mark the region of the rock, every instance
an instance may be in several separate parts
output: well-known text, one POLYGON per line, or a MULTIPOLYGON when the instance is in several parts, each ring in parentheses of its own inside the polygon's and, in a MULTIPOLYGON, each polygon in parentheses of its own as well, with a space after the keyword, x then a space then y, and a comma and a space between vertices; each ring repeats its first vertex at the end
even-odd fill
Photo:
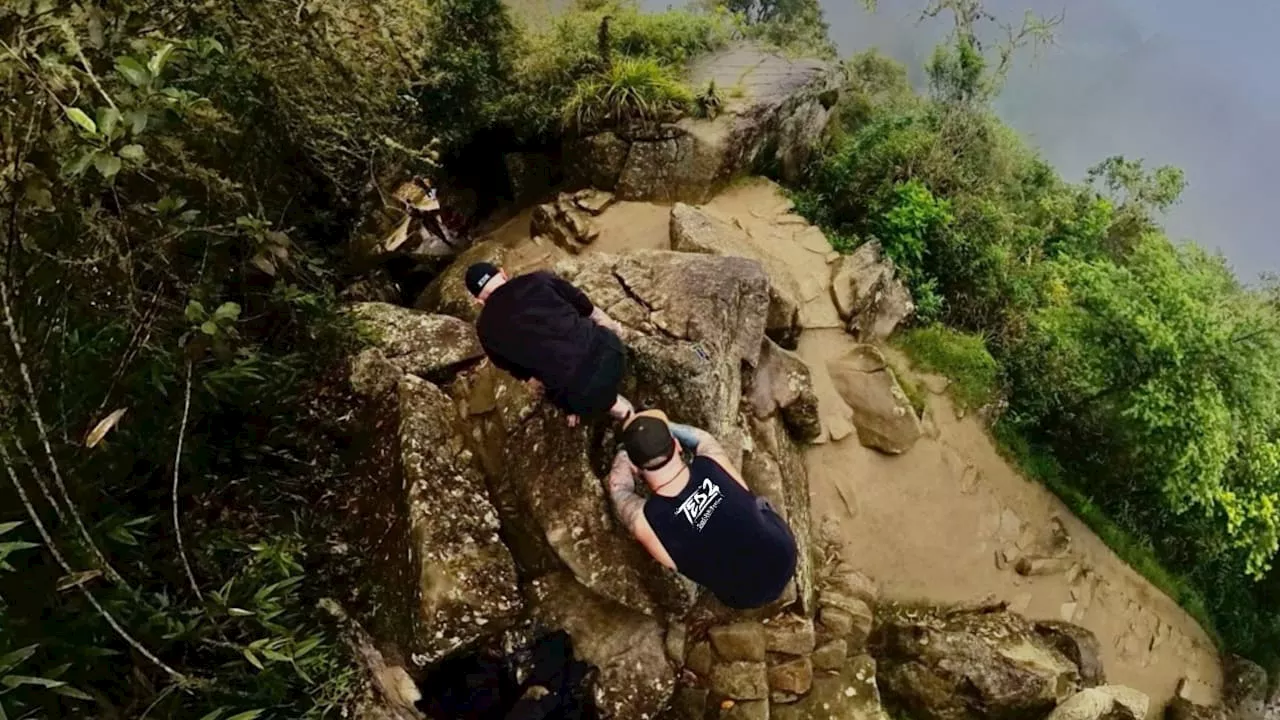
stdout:
POLYGON ((744 621, 729 625, 710 628, 709 636, 716 653, 722 660, 733 661, 764 661, 766 652, 765 629, 758 621, 744 621))
POLYGON ((566 171, 572 184, 579 186, 585 185, 611 191, 615 189, 620 175, 629 155, 631 143, 610 130, 583 138, 574 139, 566 142, 562 153, 565 160, 566 171))
POLYGON ((749 399, 754 415, 760 419, 766 419, 779 411, 791 434, 800 442, 811 442, 821 434, 822 429, 816 393, 814 392, 810 368, 798 355, 777 346, 773 341, 766 338, 763 342, 756 371, 750 382, 749 399))
POLYGON ((682 203, 678 203, 672 208, 670 226, 672 249, 676 251, 745 258, 760 263, 769 279, 770 302, 766 324, 766 332, 769 337, 784 347, 794 348, 802 328, 800 324, 801 291, 788 268, 766 253, 759 251, 742 230, 711 216, 702 210, 682 203))
POLYGON ((1034 630, 1052 647, 1073 663, 1079 670, 1082 685, 1087 688, 1106 685, 1106 676, 1102 661, 1100 644, 1096 636, 1091 631, 1068 622, 1044 621, 1035 623, 1034 630))
POLYGON ((914 305, 905 284, 897 276, 892 260, 884 256, 880 243, 874 240, 861 245, 853 254, 844 257, 835 265, 832 288, 832 297, 842 318, 849 322, 848 330, 862 343, 881 342, 888 338, 900 323, 914 312, 914 305))
POLYGON ((815 649, 812 655, 812 662, 816 670, 838 670, 846 661, 848 654, 848 645, 845 639, 834 639, 815 649))
POLYGON ((881 666, 879 677, 884 691, 904 706, 914 717, 936 720, 1031 717, 1040 717, 1080 689, 1079 670, 1038 635, 1029 621, 1008 612, 986 608, 971 611, 899 610, 881 614, 874 643, 881 666))
POLYGON ((1221 705, 1201 705, 1181 697, 1175 697, 1166 705, 1164 717, 1168 720, 1227 720, 1228 716, 1227 711, 1221 705))
POLYGON ((818 601, 821 606, 819 618, 823 625, 836 637, 842 637, 847 639, 851 648, 861 652, 870 634, 874 623, 874 613, 864 600, 848 595, 836 590, 827 589, 820 594, 818 601))
POLYGON ((843 638, 851 634, 854 626, 854 619, 851 613, 838 607, 824 606, 819 611, 819 620, 824 630, 834 636, 843 638))
POLYGON ((542 204, 535 208, 531 221, 531 235, 544 237, 549 239, 566 252, 576 254, 597 239, 600 231, 590 217, 594 214, 580 207, 577 195, 561 193, 554 202, 542 204))
POLYGON ((1144 693, 1122 686, 1103 686, 1084 690, 1073 695, 1056 707, 1046 720, 1145 720, 1149 706, 1149 700, 1144 693))
POLYGON ((672 704, 672 712, 676 720, 704 720, 707 713, 709 690, 705 688, 682 686, 677 689, 672 704))
POLYGON ((684 666, 685 660, 687 637, 687 632, 684 623, 673 621, 668 626, 665 638, 665 646, 669 659, 678 667, 684 666))
POLYGON ((573 202, 576 207, 594 216, 600 215, 616 202, 616 198, 612 193, 594 189, 587 189, 573 193, 573 202))
POLYGON ((836 599, 832 601, 838 603, 842 602, 839 598, 853 598, 861 600, 870 608, 874 608, 879 598, 879 589, 875 582, 864 574, 842 563, 835 571, 827 575, 826 584, 822 589, 825 594, 836 599))
POLYGON ((474 466, 457 413, 449 397, 429 382, 407 375, 398 381, 395 392, 379 400, 373 412, 383 418, 379 443, 385 450, 373 454, 366 470, 373 484, 358 490, 361 500, 377 507, 368 518, 369 550, 380 572, 373 585, 374 633, 404 647, 405 654, 427 664, 510 625, 523 610, 513 558, 499 537, 498 515, 489 500, 483 477, 474 466))
POLYGON ((1222 704, 1226 708, 1229 720, 1264 720, 1267 703, 1269 686, 1267 673, 1260 665, 1237 655, 1228 655, 1222 668, 1224 672, 1222 698, 1222 704))
POLYGON ((861 444, 886 453, 896 455, 908 451, 922 435, 922 426, 910 403, 880 351, 871 345, 859 345, 843 357, 828 363, 828 370, 838 392, 853 411, 853 420, 861 444))
POLYGON ((768 697, 768 690, 767 670, 764 662, 721 662, 712 668, 710 682, 712 690, 718 694, 736 700, 762 700, 768 697))
POLYGON ((1016 561, 1015 569, 1018 574, 1025 576, 1038 576, 1062 574, 1070 569, 1074 561, 1068 557, 1031 557, 1023 556, 1016 561))
POLYGON ((788 614, 784 614, 768 622, 764 627, 765 645, 768 652, 799 656, 814 653, 815 641, 814 622, 809 618, 788 614))
MULTIPOLYGON (((383 359, 402 374, 413 374, 425 379, 447 379, 460 365, 484 357, 484 351, 471 324, 447 315, 435 315, 384 303, 370 303, 353 304, 348 310, 361 329, 361 337, 371 345, 363 353, 376 353, 381 358, 373 362, 380 365, 383 359)), ((371 360, 355 361, 367 366, 371 360)))
POLYGON ((456 317, 473 323, 479 315, 480 306, 467 289, 464 281, 466 269, 475 262, 489 262, 501 267, 506 262, 507 250, 495 241, 490 240, 478 243, 459 254, 452 264, 427 285, 415 303, 415 309, 456 317))
POLYGON ((775 706, 789 704, 797 702, 800 698, 800 696, 791 693, 771 691, 770 696, 770 703, 775 706))
POLYGON ((727 710, 722 712, 720 716, 723 720, 769 720, 770 714, 770 703, 764 700, 736 702, 727 710))
MULTIPOLYGON (((763 422, 753 418, 748 421, 749 445, 741 466, 744 479, 753 492, 769 501, 790 527, 797 546, 797 568, 794 576, 795 594, 802 613, 811 616, 816 609, 814 597, 812 534, 808 476, 803 457, 779 416, 763 422)), ((779 607, 785 607, 790 602, 783 602, 779 607)))
POLYGON ((572 638, 576 653, 584 661, 599 668, 599 677, 595 685, 597 705, 604 715, 622 720, 642 720, 655 717, 667 704, 675 689, 675 672, 666 659, 662 629, 657 621, 600 597, 581 585, 569 573, 558 573, 533 581, 529 586, 534 618, 549 628, 564 629, 572 638))
POLYGON ((396 303, 400 300, 401 290, 387 270, 379 268, 366 274, 343 289, 339 296, 340 300, 345 303, 371 302, 396 303))
POLYGON ((821 674, 815 677, 809 694, 794 704, 775 706, 772 713, 773 720, 888 720, 889 716, 883 709, 877 683, 876 662, 869 656, 863 655, 850 659, 836 675, 821 674))
POLYGON ((813 680, 814 670, 811 659, 807 657, 801 657, 780 663, 769 668, 768 673, 768 681, 770 689, 774 691, 799 695, 806 694, 810 689, 813 680))
POLYGON ((702 641, 695 644, 688 652, 686 665, 688 669, 700 676, 705 678, 710 676, 714 659, 711 646, 708 641, 702 641))
POLYGON ((734 462, 739 463, 743 437, 737 421, 742 394, 742 364, 752 367, 758 363, 768 305, 768 281, 759 265, 748 260, 662 251, 642 251, 620 256, 597 254, 563 262, 556 267, 561 276, 577 285, 599 305, 631 330, 626 338, 632 351, 637 403, 666 409, 674 420, 703 427, 722 441, 734 462))

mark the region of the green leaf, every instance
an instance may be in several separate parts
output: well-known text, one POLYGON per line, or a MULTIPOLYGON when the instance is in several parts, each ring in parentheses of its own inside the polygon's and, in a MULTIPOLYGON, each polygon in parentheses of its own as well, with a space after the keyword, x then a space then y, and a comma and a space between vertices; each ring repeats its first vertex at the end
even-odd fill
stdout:
POLYGON ((14 675, 6 675, 0 679, 0 684, 10 688, 15 688, 24 685, 31 685, 49 688, 56 688, 67 684, 64 682, 41 677, 14 675))
POLYGON ((320 645, 322 639, 318 637, 313 637, 297 646, 293 653, 294 658, 297 659, 302 657, 310 652, 320 645))
POLYGON ((97 154, 96 150, 87 150, 74 161, 64 167, 64 171, 69 175, 73 177, 77 177, 83 174, 92 163, 97 154))
POLYGON ((68 685, 64 685, 53 688, 53 692, 57 694, 76 699, 86 701, 93 701, 93 697, 80 690, 68 685))
POLYGON ((241 312, 241 306, 233 302, 227 302, 218 307, 214 313, 214 318, 218 320, 229 320, 233 321, 239 319, 241 312))
POLYGON ((77 108, 72 107, 68 107, 65 112, 71 120, 88 133, 93 134, 97 134, 97 126, 93 120, 85 113, 77 108))
POLYGON ((160 76, 167 62, 175 47, 173 43, 167 43, 154 53, 148 63, 147 68, 153 76, 160 76))
POLYGON ((0 523, 0 535, 5 534, 19 527, 24 524, 24 521, 11 521, 13 522, 0 523))
POLYGON ((187 322, 193 323, 203 321, 207 314, 205 309, 200 301, 190 300, 185 310, 184 316, 187 322))
POLYGON ((128 124, 131 134, 135 136, 139 135, 145 131, 149 121, 149 114, 143 110, 129 110, 124 115, 124 121, 128 124))
POLYGON ((129 83, 135 87, 140 88, 149 84, 151 80, 151 73, 142 64, 132 57, 124 56, 116 59, 116 69, 129 83))
POLYGON ((112 107, 105 107, 99 109, 97 113, 97 127, 101 134, 108 137, 112 136, 122 117, 118 110, 112 107))
POLYGON ((229 614, 235 617, 245 617, 255 615, 252 611, 236 607, 230 607, 228 610, 229 614))
POLYGON ((124 159, 133 162, 142 163, 146 158, 146 153, 143 147, 137 144, 130 144, 122 147, 119 151, 119 156, 124 159))
POLYGON ((229 720, 256 720, 265 710, 259 709, 241 713, 226 719, 229 720))
POLYGON ((204 334, 212 336, 218 334, 218 326, 212 321, 205 321, 200 328, 204 334))
POLYGON ((27 549, 37 548, 39 545, 34 543, 18 541, 0 543, 0 555, 27 549))
POLYGON ((225 710, 225 708, 219 708, 203 716, 200 720, 219 720, 222 714, 225 710))
POLYGON ((260 670, 264 670, 265 668, 260 659, 249 649, 244 649, 243 654, 247 661, 252 665, 260 670))
POLYGON ((5 671, 17 666, 34 655, 39 648, 39 644, 33 644, 8 653, 0 658, 0 672, 5 671))
POLYGON ((94 159, 94 166, 104 179, 110 180, 118 173, 122 166, 122 162, 120 158, 114 155, 103 153, 98 153, 94 159))

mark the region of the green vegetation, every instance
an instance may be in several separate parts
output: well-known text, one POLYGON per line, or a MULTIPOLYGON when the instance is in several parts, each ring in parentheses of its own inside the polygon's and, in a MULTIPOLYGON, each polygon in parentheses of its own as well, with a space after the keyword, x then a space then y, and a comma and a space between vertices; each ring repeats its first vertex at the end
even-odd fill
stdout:
POLYGON ((988 351, 981 336, 955 330, 939 324, 910 328, 899 334, 892 342, 910 356, 916 367, 922 371, 944 375, 953 380, 948 390, 958 403, 966 409, 977 409, 995 400, 998 395, 999 367, 988 351))
POLYGON ((651 57, 636 58, 619 58, 598 75, 578 80, 564 110, 566 125, 579 128, 608 126, 637 121, 656 121, 671 120, 688 113, 694 100, 694 95, 672 70, 651 57))
POLYGON ((926 67, 931 91, 923 97, 910 90, 903 69, 872 53, 853 58, 849 87, 828 149, 795 192, 798 209, 827 228, 837 248, 847 252, 865 239, 878 238, 911 285, 925 326, 905 333, 899 343, 921 367, 950 374, 962 404, 982 403, 999 387, 1010 404, 996 431, 1028 471, 1053 488, 1131 563, 1220 634, 1228 648, 1268 661, 1280 645, 1280 571, 1274 569, 1280 534, 1280 309, 1274 286, 1255 288, 1239 284, 1221 259, 1192 245, 1174 245, 1162 234, 1158 215, 1175 203, 1186 182, 1181 172, 1115 156, 1098 163, 1084 184, 1066 183, 993 114, 989 106, 1018 47, 1039 42, 1054 25, 1032 18, 1004 45, 981 51, 977 36, 985 16, 976 0, 940 0, 929 12, 955 16, 955 33, 926 67))

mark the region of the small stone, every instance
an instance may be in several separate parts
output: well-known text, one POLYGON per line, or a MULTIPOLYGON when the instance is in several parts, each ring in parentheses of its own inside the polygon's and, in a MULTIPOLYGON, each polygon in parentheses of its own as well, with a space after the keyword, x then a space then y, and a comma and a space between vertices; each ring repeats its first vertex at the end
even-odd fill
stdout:
POLYGON ((823 625, 837 637, 846 637, 849 641, 849 646, 860 651, 865 645, 874 623, 874 615, 867 603, 859 599, 843 597, 838 604, 831 604, 832 596, 824 592, 820 600, 822 606, 819 617, 823 625))
POLYGON ((811 619, 788 614, 776 618, 765 626, 766 651, 793 655, 805 655, 813 652, 816 643, 814 625, 811 619))
POLYGON ((762 662, 739 662, 720 663, 712 668, 710 681, 712 690, 719 694, 735 700, 758 700, 767 699, 769 690, 766 664, 762 662))
POLYGON ((845 639, 837 639, 826 643, 815 650, 811 657, 814 668, 818 670, 839 670, 845 663, 848 653, 848 645, 845 639))
POLYGON ((771 690, 802 695, 808 692, 811 686, 813 678, 813 666, 809 657, 802 657, 770 667, 768 671, 768 682, 771 690))
POLYGON ((761 622, 745 621, 729 625, 714 627, 708 633, 718 656, 725 661, 748 661, 759 662, 764 660, 766 652, 765 630, 761 622))
POLYGON ((765 700, 738 702, 720 715, 723 720, 769 720, 769 702, 765 700))
POLYGON ((706 641, 702 641, 695 644, 688 652, 686 659, 686 667, 698 675, 704 678, 710 676, 713 663, 713 656, 710 644, 706 641))
POLYGON ((685 664, 685 656, 687 636, 687 632, 684 624, 679 622, 673 622, 668 626, 665 638, 665 644, 667 655, 678 668, 685 664))
POLYGON ((848 636, 852 630, 854 622, 852 615, 848 612, 842 609, 830 606, 823 606, 819 613, 819 620, 826 631, 838 637, 848 636))

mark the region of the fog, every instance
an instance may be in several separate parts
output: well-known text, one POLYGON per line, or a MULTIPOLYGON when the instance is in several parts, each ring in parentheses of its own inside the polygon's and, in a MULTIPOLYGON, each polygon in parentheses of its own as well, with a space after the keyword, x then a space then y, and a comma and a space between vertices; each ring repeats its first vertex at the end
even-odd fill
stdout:
MULTIPOLYGON (((1027 8, 1046 14, 1066 13, 1054 48, 1020 57, 996 106, 1001 115, 1031 141, 1067 178, 1080 179, 1088 167, 1112 154, 1144 158, 1149 166, 1172 164, 1185 169, 1189 185, 1181 203, 1165 219, 1170 235, 1221 250, 1244 280, 1280 267, 1280 244, 1274 240, 1273 217, 1280 208, 1274 171, 1280 161, 1280 46, 1274 41, 1280 30, 1280 5, 1269 0, 1233 0, 1228 3, 1180 0, 990 0, 987 7, 1001 17, 1017 20, 1027 8)), ((843 55, 874 46, 908 64, 918 80, 919 67, 948 28, 948 20, 917 24, 921 4, 913 0, 881 0, 877 14, 867 14, 856 0, 822 0, 832 37, 843 55)))

